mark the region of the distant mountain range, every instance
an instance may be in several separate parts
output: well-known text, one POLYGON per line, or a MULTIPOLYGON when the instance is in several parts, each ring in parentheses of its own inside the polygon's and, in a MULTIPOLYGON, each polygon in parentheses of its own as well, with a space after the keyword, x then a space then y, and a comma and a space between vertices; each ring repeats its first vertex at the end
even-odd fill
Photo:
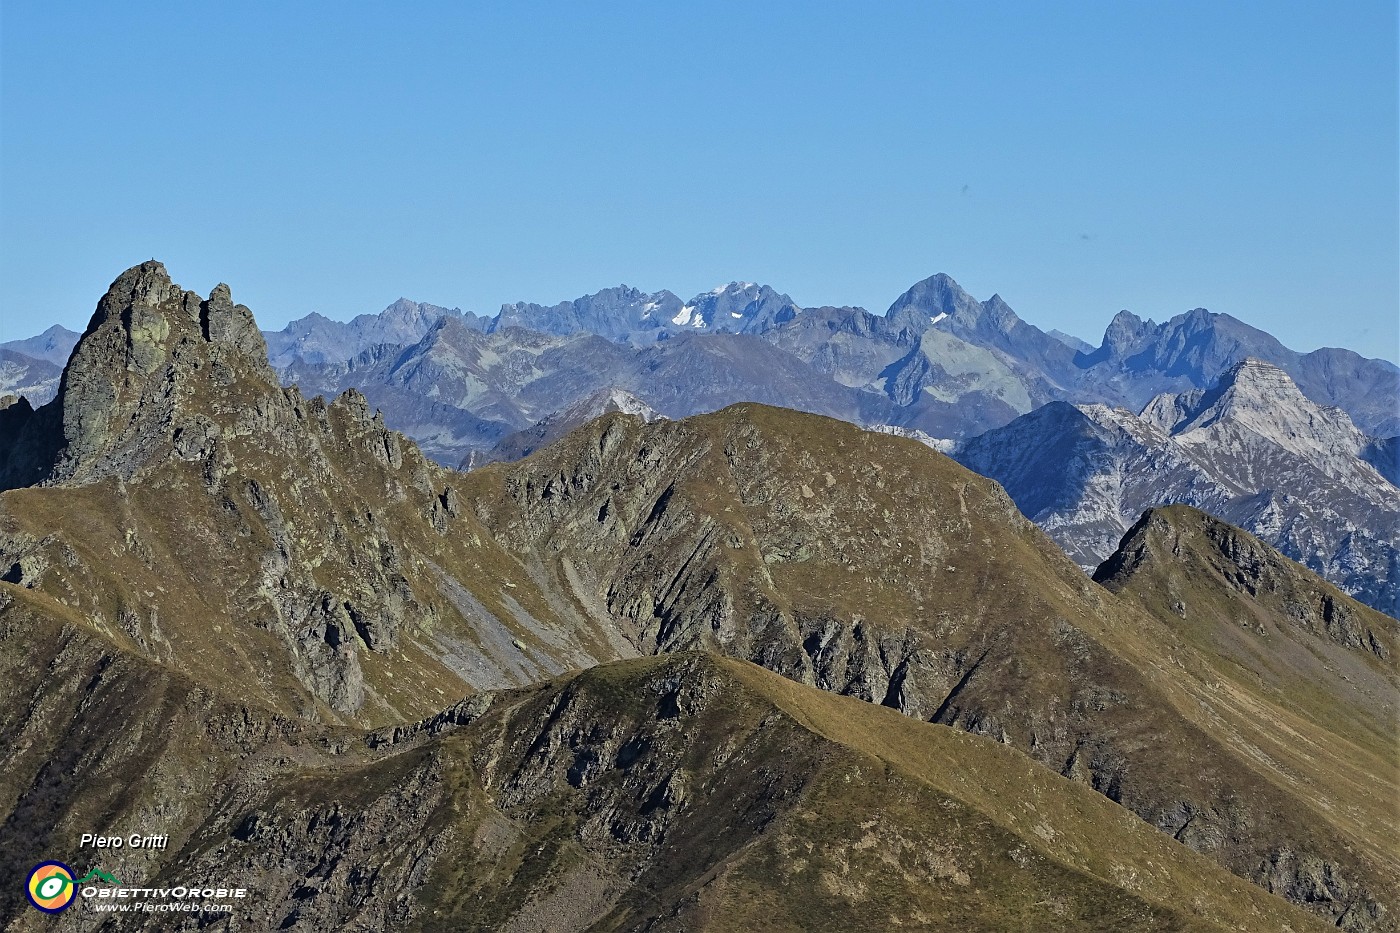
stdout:
MULTIPOLYGON (((840 384, 888 399, 894 417, 914 428, 920 419, 945 422, 955 435, 977 421, 998 418, 990 411, 931 414, 942 403, 966 400, 986 408, 1002 408, 1003 423, 1049 400, 1104 403, 1138 410, 1158 394, 1207 387, 1229 366, 1249 356, 1281 367, 1317 403, 1343 408, 1364 431, 1377 436, 1400 435, 1400 416, 1393 405, 1400 388, 1400 369, 1386 361, 1365 359, 1348 350, 1323 349, 1304 354, 1288 350, 1270 335, 1225 315, 1197 309, 1158 325, 1123 311, 1112 320, 1098 349, 1087 350, 1023 321, 998 295, 980 303, 942 273, 918 283, 898 298, 882 317, 858 308, 802 308, 771 287, 735 282, 683 302, 671 292, 646 293, 624 286, 549 307, 533 304, 508 304, 492 319, 441 311, 438 317, 457 316, 466 327, 494 337, 515 327, 558 336, 593 335, 642 348, 684 334, 755 334, 840 384)), ((339 346, 342 362, 387 341, 403 347, 429 335, 434 316, 419 312, 397 341, 384 340, 385 327, 368 326, 369 317, 356 318, 360 339, 339 346)), ((275 365, 286 366, 293 355, 306 362, 325 363, 330 358, 277 350, 306 327, 305 319, 270 337, 275 365)), ((403 322, 406 308, 433 308, 399 301, 379 317, 403 322)))
POLYGON ((1385 447, 1356 428, 1343 410, 1315 405, 1279 368, 1250 357, 1227 370, 1212 388, 1157 396, 1138 414, 1126 409, 1054 402, 978 437, 955 445, 951 452, 962 464, 1001 483, 1025 514, 1047 531, 1082 566, 1090 570, 1107 558, 1146 508, 1165 503, 1187 503, 1249 530, 1365 602, 1392 615, 1400 614, 1395 587, 1400 578, 1400 489, 1395 488, 1394 446, 1385 447))
MULTIPOLYGON (((854 307, 803 308, 769 286, 737 281, 684 301, 670 291, 647 293, 624 285, 551 306, 528 303, 507 304, 492 318, 401 298, 381 312, 339 322, 314 313, 266 335, 273 367, 316 382, 331 383, 341 371, 382 364, 378 375, 392 385, 399 355, 449 357, 459 336, 439 325, 448 320, 487 337, 476 352, 508 354, 523 339, 510 333, 517 329, 566 338, 594 336, 642 350, 683 335, 752 335, 796 358, 803 368, 869 398, 826 398, 819 402, 945 437, 969 436, 1006 423, 1050 401, 1105 404, 1137 411, 1158 394, 1207 388, 1230 366, 1249 356, 1282 368, 1314 403, 1344 409, 1361 430, 1380 439, 1400 435, 1400 367, 1333 347, 1300 354, 1281 345, 1275 338, 1230 316, 1197 309, 1158 325, 1122 311, 1111 321, 1098 348, 1058 331, 1046 332, 1022 320, 998 295, 979 303, 943 273, 914 284, 882 316, 854 307)), ((78 335, 56 326, 37 337, 0 344, 9 361, 0 392, 46 385, 57 376, 43 366, 20 372, 32 360, 62 366, 78 335)), ((769 363, 751 343, 739 342, 720 352, 738 366, 769 363)), ((541 391, 542 402, 555 411, 604 386, 596 385, 574 398, 541 391)), ((471 399, 440 391, 428 397, 450 408, 472 410, 471 399)), ((795 391, 781 371, 772 375, 770 395, 795 391)), ((532 409, 509 424, 516 431, 549 413, 532 409)), ((474 374, 485 394, 496 388, 485 371, 474 374)), ((533 380, 515 373, 503 386, 508 390, 533 380)), ((628 387, 653 403, 654 386, 628 387)), ((35 404, 44 399, 42 387, 30 395, 35 404)), ((396 415, 392 404, 384 410, 392 424, 396 415)))
MULTIPOLYGON (((1396 612, 1389 581, 1400 579, 1394 498, 1400 431, 1400 367, 1336 348, 1299 353, 1232 317, 1197 309, 1158 324, 1121 311, 1110 323, 1098 347, 1024 322, 998 295, 979 302, 942 273, 914 284, 881 315, 850 307, 803 308, 770 286, 736 281, 691 298, 621 286, 553 305, 508 303, 493 318, 401 299, 380 313, 338 323, 315 313, 265 335, 270 360, 283 382, 330 396, 355 388, 435 460, 453 467, 524 455, 596 406, 588 401, 618 390, 661 417, 678 419, 750 400, 828 415, 863 426, 925 439, 1006 485, 1016 501, 1086 568, 1103 559, 1145 506, 1174 502, 1198 505, 1250 529, 1370 604, 1396 612)), ((0 346, 0 393, 23 394, 40 404, 58 387, 58 358, 77 336, 55 327, 41 336, 0 346)))
POLYGON ((362 314, 347 322, 335 321, 316 312, 289 323, 282 331, 265 332, 272 366, 280 368, 299 361, 313 364, 334 364, 348 360, 371 348, 383 346, 400 346, 415 343, 444 318, 454 317, 470 325, 478 320, 475 316, 451 309, 401 298, 377 314, 362 314))

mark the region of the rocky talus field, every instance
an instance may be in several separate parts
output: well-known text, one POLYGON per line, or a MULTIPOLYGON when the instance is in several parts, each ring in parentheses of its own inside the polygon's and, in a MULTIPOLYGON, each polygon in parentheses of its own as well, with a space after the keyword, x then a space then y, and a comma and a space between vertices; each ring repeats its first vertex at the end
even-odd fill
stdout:
MULTIPOLYGON (((1188 505, 1145 509, 1090 577, 1000 487, 920 442, 754 401, 674 421, 619 396, 505 445, 527 456, 460 473, 434 463, 351 388, 330 401, 281 384, 253 315, 221 284, 206 298, 176 286, 158 262, 125 271, 101 300, 46 405, 10 396, 0 411, 0 878, 0 929, 17 930, 847 931, 852 930, 1400 930, 1399 622, 1353 598, 1250 533, 1188 505), (228 914, 103 914, 82 903, 51 917, 32 909, 18 880, 46 858, 87 870, 80 834, 166 833, 167 848, 109 850, 100 867, 150 887, 192 878, 230 878, 251 892, 228 914)), ((791 322, 787 306, 772 298, 764 320, 791 322)), ((695 314, 726 310, 720 291, 695 314)))

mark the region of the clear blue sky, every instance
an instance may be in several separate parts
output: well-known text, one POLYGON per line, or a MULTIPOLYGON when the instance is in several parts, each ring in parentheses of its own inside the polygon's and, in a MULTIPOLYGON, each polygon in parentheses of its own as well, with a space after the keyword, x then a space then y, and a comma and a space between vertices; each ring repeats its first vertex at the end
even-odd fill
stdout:
POLYGON ((1400 148, 1397 144, 1397 10, 1395 1, 1328 3, 441 3, 78 3, 5 0, 0 17, 0 338, 13 339, 57 322, 81 329, 105 286, 126 266, 156 256, 181 284, 205 292, 221 279, 271 328, 315 309, 336 318, 379 309, 401 295, 490 314, 505 300, 557 301, 621 282, 690 295, 734 278, 768 282, 804 304, 859 304, 880 312, 913 281, 944 270, 982 299, 997 291, 1029 321, 1096 340, 1120 307, 1160 320, 1198 305, 1233 314, 1304 350, 1333 344, 1396 360, 1400 311, 1400 148))

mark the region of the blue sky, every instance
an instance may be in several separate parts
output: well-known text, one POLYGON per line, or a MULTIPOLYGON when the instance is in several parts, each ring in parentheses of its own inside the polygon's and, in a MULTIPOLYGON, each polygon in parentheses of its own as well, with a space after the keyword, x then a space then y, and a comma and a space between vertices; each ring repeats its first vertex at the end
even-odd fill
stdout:
POLYGON ((1096 340, 1118 308, 1160 320, 1197 306, 1233 314, 1304 350, 1334 344, 1395 360, 1400 351, 1400 146, 1397 142, 1397 9, 1394 1, 1337 3, 422 3, 411 9, 360 3, 99 4, 5 0, 0 28, 0 339, 29 335, 56 321, 80 330, 106 285, 128 265, 156 256, 182 285, 204 291, 225 280, 268 328, 314 310, 337 318, 380 309, 401 295, 490 314, 506 300, 558 301, 621 282, 688 296, 730 279, 768 282, 804 304, 858 304, 880 311, 914 281, 944 270, 982 299, 997 291, 1027 320, 1096 340))

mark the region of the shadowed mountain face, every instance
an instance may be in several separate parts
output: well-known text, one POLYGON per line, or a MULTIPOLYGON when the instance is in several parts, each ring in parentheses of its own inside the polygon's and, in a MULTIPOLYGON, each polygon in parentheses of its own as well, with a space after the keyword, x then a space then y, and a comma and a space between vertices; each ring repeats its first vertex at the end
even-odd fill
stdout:
POLYGON ((1175 502, 1193 505, 1247 528, 1371 606, 1396 616, 1398 609, 1394 585, 1400 565, 1399 490, 1371 462, 1386 466, 1386 444, 1361 433, 1343 411, 1313 405, 1280 369, 1252 358, 1230 368, 1211 389, 1156 397, 1139 416, 1098 405, 1052 404, 957 447, 953 454, 965 465, 1002 483, 1024 513, 1052 535, 1080 565, 1090 569, 1111 554, 1121 536, 1149 506, 1175 502))
MULTIPOLYGON (((760 915, 803 930, 882 926, 1307 929, 1315 920, 1355 930, 1395 929, 1394 772, 1374 725, 1394 716, 1396 627, 1273 555, 1295 593, 1330 592, 1315 621, 1289 629, 1292 646, 1340 656, 1370 673, 1301 697, 1245 676, 1223 687, 1214 644, 1181 627, 1177 605, 1237 604, 1268 625, 1292 624, 1285 584, 1237 588, 1228 574, 1192 576, 1206 590, 1174 599, 1113 593, 1091 582, 991 483, 920 444, 815 416, 750 403, 676 422, 611 412, 523 460, 458 475, 438 467, 372 416, 358 392, 328 403, 276 385, 251 317, 221 286, 207 300, 176 287, 157 263, 122 275, 99 306, 51 404, 0 418, 8 490, 0 500, 0 814, 7 877, 43 857, 73 856, 78 832, 170 831, 170 850, 125 852, 106 869, 124 877, 244 876, 260 897, 223 927, 388 928, 717 929, 760 915)), ((1281 639, 1257 639, 1258 664, 1274 665, 1281 639)), ((421 353, 403 376, 438 362, 421 353)))

